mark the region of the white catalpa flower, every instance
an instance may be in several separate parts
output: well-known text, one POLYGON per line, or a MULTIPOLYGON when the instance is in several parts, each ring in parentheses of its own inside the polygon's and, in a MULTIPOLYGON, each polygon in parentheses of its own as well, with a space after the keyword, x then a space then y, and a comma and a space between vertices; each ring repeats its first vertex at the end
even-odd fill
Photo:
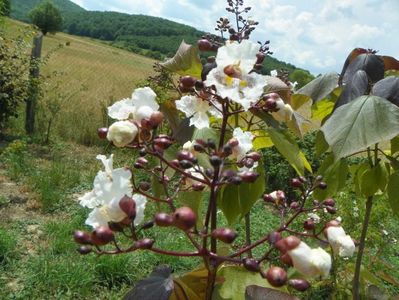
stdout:
POLYGON ((111 118, 119 120, 126 120, 131 118, 136 121, 140 122, 143 118, 150 118, 151 114, 159 109, 159 104, 155 101, 156 97, 155 91, 148 87, 140 88, 133 91, 132 98, 122 100, 114 103, 112 106, 108 107, 108 114, 111 118))
POLYGON ((117 147, 123 147, 127 145, 133 141, 137 135, 138 134, 138 130, 137 126, 133 123, 127 120, 128 121, 118 121, 114 123, 109 127, 107 135, 107 139, 112 142, 117 147))
POLYGON ((245 110, 249 109, 252 103, 256 103, 263 93, 263 89, 266 84, 265 76, 254 73, 250 73, 256 61, 256 55, 259 50, 259 45, 244 39, 241 43, 235 42, 228 43, 224 46, 218 49, 216 60, 217 67, 211 70, 204 84, 207 86, 215 86, 218 94, 223 98, 229 98, 233 101, 240 104, 245 110))
POLYGON ((119 205, 120 200, 125 196, 132 197, 136 203, 136 216, 135 223, 141 221, 143 217, 139 214, 143 214, 146 198, 140 195, 132 195, 131 177, 132 175, 129 169, 121 168, 113 169, 113 156, 112 154, 108 160, 104 155, 98 155, 97 159, 101 160, 104 166, 104 171, 99 171, 94 180, 94 189, 81 197, 79 199, 81 205, 93 209, 85 223, 95 228, 99 226, 108 226, 108 222, 120 222, 128 216, 122 210, 119 205))
POLYGON ((184 113, 187 117, 191 117, 190 122, 190 126, 193 125, 197 128, 200 129, 204 128, 209 127, 209 120, 208 113, 216 117, 221 117, 220 112, 214 107, 209 105, 209 103, 195 96, 185 95, 181 99, 176 101, 176 108, 184 113))
POLYGON ((271 70, 270 72, 270 76, 275 77, 279 76, 278 75, 278 74, 277 70, 271 70))
POLYGON ((274 118, 281 121, 288 121, 292 119, 292 114, 293 116, 294 111, 291 106, 292 105, 287 104, 280 98, 279 97, 276 101, 278 111, 274 112, 273 113, 274 118))
POLYGON ((321 248, 312 249, 305 243, 301 241, 297 247, 291 250, 288 250, 287 252, 291 259, 293 263, 294 268, 298 270, 302 274, 307 277, 311 278, 322 277, 327 277, 330 271, 331 267, 331 258, 329 254, 321 248))
POLYGON ((239 161, 244 158, 247 153, 253 148, 253 146, 252 142, 254 138, 254 135, 250 132, 245 132, 240 128, 235 128, 233 132, 233 138, 234 138, 238 141, 238 145, 232 148, 232 156, 238 160, 236 161, 239 161))
POLYGON ((312 221, 317 224, 320 223, 320 216, 315 213, 309 213, 308 215, 308 219, 314 220, 312 221))
POLYGON ((340 226, 329 226, 326 230, 326 235, 329 242, 332 248, 334 253, 337 254, 342 257, 352 257, 355 250, 355 245, 351 237, 345 233, 344 229, 340 226))
MULTIPOLYGON (((198 180, 203 180, 205 179, 202 173, 200 173, 204 171, 202 167, 200 167, 200 171, 194 168, 190 168, 185 171, 187 173, 188 173, 196 178, 200 179, 198 180)), ((192 178, 188 177, 186 177, 185 180, 185 186, 188 187, 189 187, 195 184, 199 184, 200 182, 192 178)))

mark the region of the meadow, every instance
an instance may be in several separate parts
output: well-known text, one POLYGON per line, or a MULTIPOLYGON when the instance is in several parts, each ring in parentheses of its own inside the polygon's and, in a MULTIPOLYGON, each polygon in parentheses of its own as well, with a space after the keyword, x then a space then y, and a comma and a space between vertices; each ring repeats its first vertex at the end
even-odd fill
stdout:
MULTIPOLYGON (((50 109, 55 102, 57 107, 52 126, 52 133, 49 143, 44 144, 43 131, 39 131, 38 136, 28 137, 23 134, 23 119, 12 120, 7 140, 0 145, 0 299, 121 299, 136 281, 147 276, 155 265, 170 264, 177 275, 199 266, 200 261, 190 258, 165 257, 148 252, 135 252, 129 255, 112 256, 78 255, 72 236, 73 231, 82 227, 88 212, 77 204, 77 198, 91 188, 93 179, 101 164, 94 157, 99 153, 117 153, 117 166, 134 161, 134 155, 127 149, 119 150, 111 149, 107 143, 98 140, 95 128, 108 125, 105 109, 111 102, 130 96, 134 86, 152 74, 153 60, 124 51, 94 40, 59 33, 44 37, 44 56, 50 55, 42 69, 46 84, 37 125, 46 128, 50 109)), ((382 285, 387 293, 393 296, 399 294, 399 222, 385 204, 377 201, 372 216, 363 275, 376 285, 382 285)), ((347 190, 336 197, 346 230, 359 237, 364 205, 351 191, 347 190)), ((262 201, 258 201, 252 209, 253 217, 254 239, 271 229, 277 218, 270 209, 266 209, 262 201)), ((190 245, 176 229, 160 230, 153 228, 151 233, 161 247, 166 246, 171 250, 189 249, 190 245)), ((332 282, 325 282, 300 295, 304 299, 327 299, 332 290, 332 282)), ((344 280, 341 285, 350 290, 350 278, 355 258, 351 258, 343 262, 340 275, 344 280)), ((6 20, 7 35, 16 36, 26 29, 24 24, 10 20, 6 20)), ((237 225, 238 233, 243 236, 242 227, 237 225)), ((275 169, 290 167, 281 163, 275 169)), ((146 214, 150 215, 155 212, 147 209, 146 214)))

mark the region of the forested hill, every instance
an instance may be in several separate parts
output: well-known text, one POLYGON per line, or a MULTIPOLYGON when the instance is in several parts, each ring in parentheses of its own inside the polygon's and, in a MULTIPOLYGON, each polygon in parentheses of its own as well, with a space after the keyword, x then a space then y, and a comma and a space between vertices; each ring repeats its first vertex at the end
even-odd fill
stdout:
MULTIPOLYGON (((28 14, 37 5, 43 1, 41 0, 11 0, 11 17, 23 21, 28 22, 29 20, 28 14)), ((50 0, 62 13, 69 12, 75 12, 86 11, 82 7, 68 0, 50 0)))
MULTIPOLYGON (((174 55, 183 39, 190 44, 195 44, 200 37, 206 33, 192 27, 161 18, 142 15, 131 15, 123 13, 111 12, 87 11, 72 2, 68 0, 51 0, 55 5, 60 8, 63 18, 63 31, 70 34, 90 37, 103 40, 112 45, 139 54, 160 60, 174 55)), ((42 0, 11 0, 12 17, 25 21, 29 11, 42 0)), ((262 73, 269 74, 271 70, 278 69, 284 69, 291 73, 297 69, 294 65, 283 62, 269 56, 265 61, 262 73)), ((302 79, 293 78, 291 79, 301 81, 304 78, 312 77, 309 72, 300 70, 302 79)))

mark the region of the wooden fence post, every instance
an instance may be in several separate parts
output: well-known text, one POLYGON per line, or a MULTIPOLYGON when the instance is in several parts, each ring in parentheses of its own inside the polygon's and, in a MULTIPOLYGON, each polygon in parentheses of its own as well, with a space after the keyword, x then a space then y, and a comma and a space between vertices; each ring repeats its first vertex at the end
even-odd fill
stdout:
POLYGON ((42 44, 43 39, 43 35, 44 34, 40 33, 34 37, 33 42, 33 46, 31 54, 30 77, 30 86, 28 98, 26 101, 26 112, 25 127, 26 133, 30 135, 34 133, 35 113, 37 100, 39 95, 38 86, 38 79, 40 75, 39 60, 41 56, 42 44))

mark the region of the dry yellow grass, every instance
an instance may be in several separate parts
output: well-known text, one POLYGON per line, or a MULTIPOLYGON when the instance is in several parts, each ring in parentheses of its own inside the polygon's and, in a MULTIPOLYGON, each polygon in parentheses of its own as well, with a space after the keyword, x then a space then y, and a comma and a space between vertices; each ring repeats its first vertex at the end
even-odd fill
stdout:
MULTIPOLYGON (((65 138, 70 139, 87 144, 91 144, 95 140, 97 127, 106 125, 106 119, 104 115, 104 109, 110 102, 130 96, 137 82, 146 78, 152 73, 152 67, 154 60, 119 49, 113 47, 92 39, 73 36, 61 33, 44 37, 43 46, 43 57, 51 52, 49 59, 42 69, 42 74, 47 76, 56 72, 64 74, 57 76, 53 76, 46 81, 51 92, 45 97, 46 101, 58 101, 53 97, 62 98, 63 94, 67 100, 63 103, 54 125, 56 131, 65 138)), ((14 37, 26 24, 12 20, 6 20, 6 26, 7 34, 14 37)))

